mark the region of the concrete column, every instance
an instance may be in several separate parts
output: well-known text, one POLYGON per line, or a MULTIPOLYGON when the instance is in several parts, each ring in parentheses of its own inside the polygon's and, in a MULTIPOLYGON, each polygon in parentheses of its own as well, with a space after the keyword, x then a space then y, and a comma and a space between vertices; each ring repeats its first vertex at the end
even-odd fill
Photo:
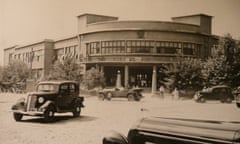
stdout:
POLYGON ((100 72, 103 73, 104 71, 104 66, 101 65, 100 68, 100 72))
POLYGON ((124 84, 125 88, 127 88, 129 84, 129 69, 128 65, 125 65, 125 71, 124 84))
POLYGON ((153 67, 152 81, 152 95, 154 96, 156 94, 157 86, 157 69, 155 64, 153 67))
POLYGON ((122 87, 121 82, 121 74, 119 69, 117 72, 116 88, 118 88, 122 87))

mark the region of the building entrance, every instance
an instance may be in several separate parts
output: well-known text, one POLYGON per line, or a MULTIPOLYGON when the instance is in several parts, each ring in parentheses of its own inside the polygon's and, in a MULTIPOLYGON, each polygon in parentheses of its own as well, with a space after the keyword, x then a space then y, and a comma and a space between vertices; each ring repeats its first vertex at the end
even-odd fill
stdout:
POLYGON ((115 67, 111 66, 104 66, 104 73, 106 80, 106 86, 115 86, 116 84, 117 75, 118 71, 120 71, 121 79, 121 85, 124 86, 124 67, 122 66, 123 67, 119 66, 113 66, 115 67))
POLYGON ((152 79, 152 67, 148 66, 143 66, 145 67, 129 67, 129 83, 130 87, 151 87, 152 79))

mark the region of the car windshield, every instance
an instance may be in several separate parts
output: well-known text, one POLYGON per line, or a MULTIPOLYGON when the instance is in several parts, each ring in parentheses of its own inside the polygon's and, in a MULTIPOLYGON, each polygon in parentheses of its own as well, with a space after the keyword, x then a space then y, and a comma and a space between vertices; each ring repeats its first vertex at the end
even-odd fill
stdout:
POLYGON ((55 84, 40 84, 37 88, 37 92, 56 92, 57 91, 59 86, 55 84))

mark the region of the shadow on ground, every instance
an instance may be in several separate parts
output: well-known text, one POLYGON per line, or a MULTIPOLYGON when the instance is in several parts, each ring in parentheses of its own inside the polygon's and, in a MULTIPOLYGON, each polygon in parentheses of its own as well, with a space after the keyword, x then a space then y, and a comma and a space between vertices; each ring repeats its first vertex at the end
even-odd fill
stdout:
MULTIPOLYGON (((76 122, 86 122, 93 121, 99 119, 96 117, 82 115, 84 116, 81 116, 77 117, 69 116, 58 115, 54 117, 56 118, 51 122, 48 123, 55 124, 55 123, 57 124, 61 123, 76 122)), ((43 118, 41 117, 34 117, 32 118, 24 119, 20 122, 33 123, 45 123, 43 118)))

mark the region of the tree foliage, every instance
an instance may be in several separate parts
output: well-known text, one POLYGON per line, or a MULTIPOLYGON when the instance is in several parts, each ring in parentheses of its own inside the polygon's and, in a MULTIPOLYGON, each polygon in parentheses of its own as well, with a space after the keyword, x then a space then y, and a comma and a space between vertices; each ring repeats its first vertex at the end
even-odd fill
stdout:
POLYGON ((65 59, 63 60, 57 60, 54 64, 52 69, 49 75, 44 78, 46 80, 74 80, 79 81, 81 77, 80 76, 80 68, 79 64, 77 64, 74 58, 70 57, 65 57, 65 59))
POLYGON ((24 90, 26 85, 26 80, 28 79, 30 74, 30 70, 26 64, 21 61, 11 61, 9 65, 8 66, 0 67, 0 84, 1 92, 3 89, 8 90, 19 89, 24 90))
POLYGON ((101 86, 102 87, 106 86, 105 85, 105 80, 104 73, 99 71, 99 70, 93 67, 91 69, 87 70, 84 76, 83 77, 83 82, 82 82, 84 86, 88 89, 90 89, 101 86))
POLYGON ((203 78, 204 86, 208 87, 210 86, 222 84, 226 84, 227 82, 227 70, 229 66, 226 63, 226 57, 223 55, 217 55, 214 57, 209 58, 202 63, 202 69, 201 73, 203 78))
POLYGON ((12 61, 8 66, 4 67, 2 67, 0 71, 1 71, 0 81, 3 82, 15 83, 20 82, 25 82, 28 77, 29 77, 30 71, 27 65, 24 63, 20 61, 12 61))
POLYGON ((198 89, 202 87, 201 67, 201 61, 196 59, 190 58, 186 58, 188 59, 183 59, 178 62, 177 65, 176 70, 173 77, 174 79, 173 87, 174 87, 180 90, 189 89, 198 89))
POLYGON ((226 58, 226 63, 228 66, 226 74, 227 73, 228 84, 233 87, 236 87, 240 85, 240 42, 233 39, 231 35, 229 34, 228 34, 224 37, 225 43, 224 42, 224 47, 226 58))
POLYGON ((167 87, 169 87, 169 82, 170 76, 169 71, 167 66, 162 64, 163 65, 159 65, 158 68, 158 74, 157 72, 158 79, 157 77, 158 81, 158 87, 162 86, 167 87))

